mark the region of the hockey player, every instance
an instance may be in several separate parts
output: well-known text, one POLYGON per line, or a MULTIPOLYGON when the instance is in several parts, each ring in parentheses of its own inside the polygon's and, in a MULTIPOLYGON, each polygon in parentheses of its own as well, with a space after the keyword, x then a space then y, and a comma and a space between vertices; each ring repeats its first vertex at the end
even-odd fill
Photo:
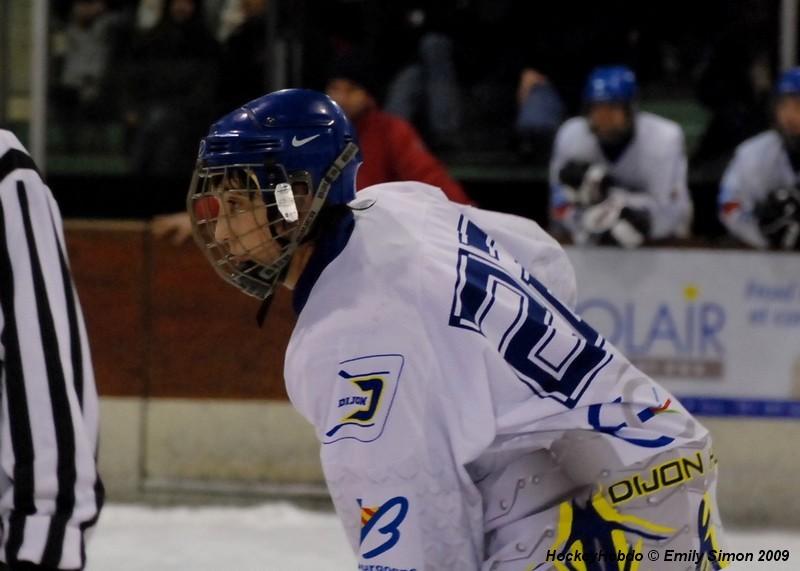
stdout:
POLYGON ((637 82, 630 68, 619 66, 597 67, 589 76, 584 91, 585 116, 575 117, 564 123, 557 133, 550 166, 551 214, 554 230, 569 234, 576 244, 612 244, 630 248, 637 247, 649 241, 687 236, 689 229, 692 208, 686 182, 687 167, 682 130, 677 123, 647 112, 636 111, 637 82))
POLYGON ((793 68, 783 73, 777 81, 775 89, 775 127, 745 141, 738 147, 732 160, 723 176, 718 202, 720 219, 732 234, 751 247, 791 250, 800 250, 800 191, 798 187, 800 167, 800 68, 793 68))
POLYGON ((2 382, 2 411, 0 415, 0 570, 21 571, 79 570, 84 568, 86 535, 97 520, 104 496, 95 458, 98 434, 98 401, 82 312, 71 278, 59 210, 30 156, 16 137, 8 131, 0 130, 0 331, 0 378, 2 382))
POLYGON ((293 404, 315 427, 327 484, 361 570, 517 571, 533 569, 633 569, 651 548, 663 561, 642 563, 648 571, 720 568, 708 560, 721 532, 715 501, 716 466, 707 432, 670 394, 638 370, 572 310, 576 297, 573 271, 561 247, 532 221, 449 202, 438 188, 415 182, 385 183, 354 193, 360 156, 349 121, 333 102, 312 90, 285 90, 263 96, 217 121, 203 140, 187 203, 199 245, 223 279, 257 298, 268 299, 279 284, 292 289, 298 320, 285 356, 286 389, 293 404), (663 560, 668 549, 698 554, 690 564, 663 560))

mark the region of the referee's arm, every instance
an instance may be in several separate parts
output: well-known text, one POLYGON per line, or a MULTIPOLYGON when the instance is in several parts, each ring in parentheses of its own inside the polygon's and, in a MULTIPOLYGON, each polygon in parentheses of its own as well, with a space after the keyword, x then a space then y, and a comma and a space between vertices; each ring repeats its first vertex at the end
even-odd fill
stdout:
POLYGON ((96 522, 103 502, 103 487, 96 468, 98 402, 83 317, 68 266, 60 214, 50 192, 37 173, 33 162, 13 135, 0 130, 0 354, 2 361, 2 407, 0 411, 0 503, 1 529, 0 559, 13 571, 64 569, 82 569, 85 564, 85 533, 96 522))

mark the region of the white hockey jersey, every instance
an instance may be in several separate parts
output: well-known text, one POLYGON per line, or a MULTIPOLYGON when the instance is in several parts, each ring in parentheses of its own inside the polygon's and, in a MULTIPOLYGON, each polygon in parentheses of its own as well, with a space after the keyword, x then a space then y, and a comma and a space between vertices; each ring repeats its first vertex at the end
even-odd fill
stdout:
POLYGON ((651 217, 651 238, 658 239, 686 235, 691 221, 692 207, 687 185, 687 161, 685 153, 683 132, 677 123, 647 112, 636 112, 634 138, 616 162, 610 162, 605 156, 585 117, 574 117, 563 124, 556 135, 549 171, 551 195, 551 208, 556 209, 567 201, 559 180, 559 172, 570 160, 605 166, 617 185, 631 191, 627 203, 634 208, 647 210, 651 217))
POLYGON ((722 178, 718 200, 720 220, 732 234, 752 246, 758 248, 766 248, 768 243, 758 227, 758 223, 754 215, 755 206, 774 190, 796 186, 800 179, 792 167, 784 145, 778 132, 774 130, 769 130, 746 140, 738 146, 733 157, 722 178))
MULTIPOLYGON (((518 502, 505 476, 510 467, 522 471, 535 453, 565 444, 565 435, 603 434, 604 448, 594 452, 605 461, 625 466, 705 436, 707 432, 664 390, 641 373, 571 310, 576 298, 574 274, 562 248, 531 220, 454 204, 435 187, 413 182, 381 184, 359 192, 354 221, 319 246, 294 292, 300 314, 287 351, 285 373, 288 394, 295 407, 314 425, 321 444, 321 458, 330 492, 362 570, 488 570, 490 558, 520 544, 534 531, 513 525, 539 501, 535 496, 518 502)), ((598 465, 589 454, 579 458, 587 473, 598 465)))

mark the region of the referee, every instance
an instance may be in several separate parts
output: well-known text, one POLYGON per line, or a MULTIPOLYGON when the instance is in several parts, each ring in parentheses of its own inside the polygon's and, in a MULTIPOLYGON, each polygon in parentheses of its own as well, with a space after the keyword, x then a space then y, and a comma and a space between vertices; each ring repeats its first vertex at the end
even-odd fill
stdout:
POLYGON ((96 466, 98 403, 84 321, 69 269, 60 214, 50 191, 41 178, 31 158, 14 134, 0 129, 0 376, 2 400, 0 410, 0 570, 21 571, 79 570, 85 567, 85 535, 97 520, 103 501, 103 488, 96 466))

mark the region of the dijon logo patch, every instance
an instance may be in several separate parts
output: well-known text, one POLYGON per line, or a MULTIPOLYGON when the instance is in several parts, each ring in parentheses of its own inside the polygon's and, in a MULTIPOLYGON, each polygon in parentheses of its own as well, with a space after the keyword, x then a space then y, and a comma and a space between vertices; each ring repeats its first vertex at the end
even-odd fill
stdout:
POLYGON ((617 505, 638 497, 647 496, 658 491, 692 480, 699 476, 703 476, 716 465, 717 461, 712 451, 708 453, 708 457, 704 458, 702 453, 698 451, 693 456, 679 457, 653 467, 646 473, 638 473, 628 478, 612 483, 608 488, 608 494, 612 504, 617 505))
POLYGON ((403 356, 398 354, 385 354, 360 357, 341 362, 336 376, 332 402, 329 409, 327 427, 323 436, 323 444, 329 444, 345 439, 352 439, 364 442, 370 442, 379 438, 383 432, 396 394, 404 362, 403 356))

